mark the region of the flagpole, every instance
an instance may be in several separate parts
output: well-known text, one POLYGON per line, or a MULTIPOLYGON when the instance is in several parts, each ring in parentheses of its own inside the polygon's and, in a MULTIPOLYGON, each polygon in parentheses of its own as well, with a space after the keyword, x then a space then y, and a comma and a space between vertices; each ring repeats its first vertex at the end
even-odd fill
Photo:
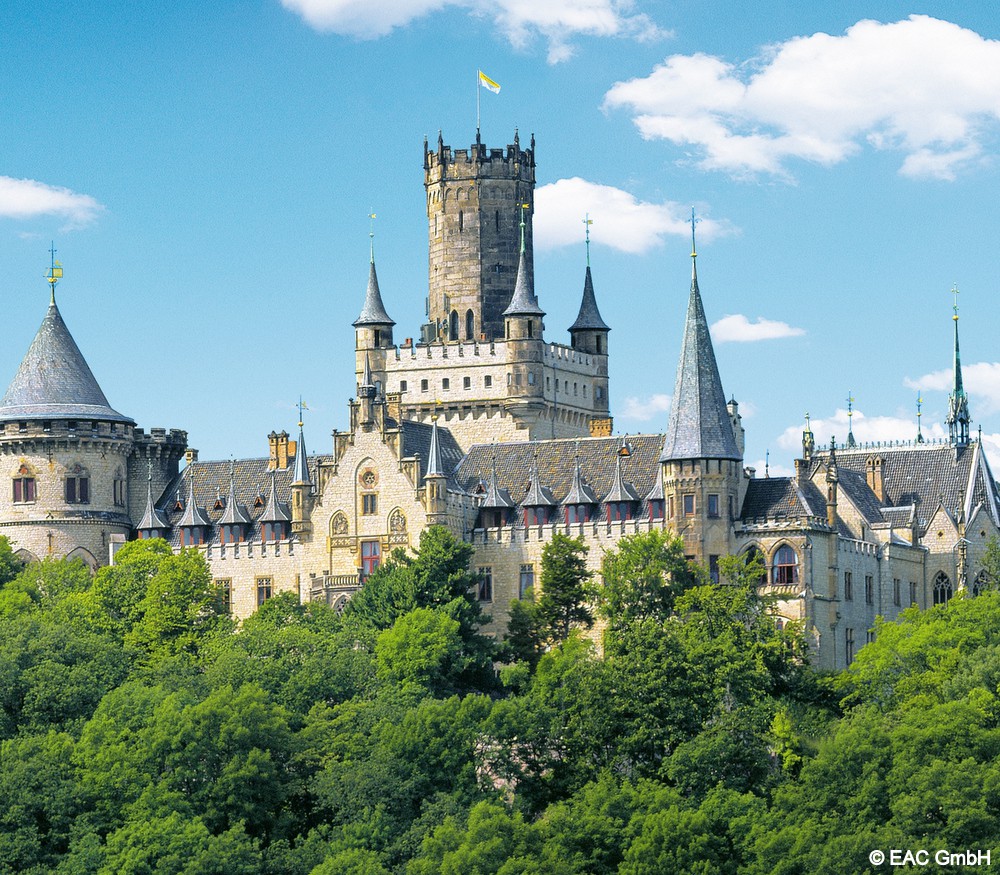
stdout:
POLYGON ((480 93, 481 89, 480 72, 482 71, 477 70, 476 84, 477 108, 477 135, 480 130, 481 116, 480 105, 481 97, 480 93))

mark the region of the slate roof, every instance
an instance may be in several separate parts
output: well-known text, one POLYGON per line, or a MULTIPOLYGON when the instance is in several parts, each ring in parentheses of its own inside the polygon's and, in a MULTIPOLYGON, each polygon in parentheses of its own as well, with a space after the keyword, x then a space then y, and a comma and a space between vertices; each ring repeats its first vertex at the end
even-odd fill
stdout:
POLYGON ((527 266, 526 254, 522 245, 515 287, 510 303, 503 313, 502 316, 515 316, 532 315, 545 316, 544 312, 540 307, 532 289, 527 266))
POLYGON ((388 316, 381 297, 374 260, 373 258, 370 263, 370 272, 365 301, 360 314, 353 324, 354 327, 385 325, 392 326, 396 323, 388 316))
POLYGON ((690 295, 666 437, 660 461, 691 459, 714 459, 741 460, 728 412, 695 271, 693 269, 690 295))
MULTIPOLYGON (((431 446, 433 425, 424 423, 404 420, 400 425, 403 435, 402 457, 407 457, 416 455, 419 459, 419 476, 418 485, 422 483, 428 472, 428 464, 431 458, 431 446)), ((462 458, 463 453, 454 437, 446 427, 438 425, 438 462, 441 472, 449 476, 449 487, 459 489, 457 482, 452 475, 462 458)))
POLYGON ((36 418, 101 420, 134 424, 133 420, 112 409, 66 325, 54 301, 50 306, 17 372, 0 402, 0 422, 19 419, 36 418))
MULTIPOLYGON (((574 475, 574 458, 578 456, 582 476, 591 489, 592 498, 577 503, 597 503, 612 491, 615 485, 618 452, 621 446, 621 437, 567 439, 473 446, 456 470, 455 478, 459 485, 472 494, 479 483, 490 483, 493 456, 495 453, 498 488, 506 490, 516 504, 522 504, 530 488, 530 474, 534 453, 538 453, 539 484, 547 488, 556 502, 563 504, 570 491, 574 475)), ((630 435, 631 456, 622 460, 622 475, 640 497, 652 489, 659 473, 658 459, 663 435, 630 435)))
POLYGON ((579 312, 575 322, 569 329, 570 332, 581 330, 601 330, 610 331, 609 326, 604 321, 599 311, 594 290, 590 266, 587 265, 583 295, 579 312))
POLYGON ((826 499, 810 480, 799 484, 795 478, 787 477, 762 478, 748 480, 748 486, 741 513, 742 521, 764 520, 803 519, 809 517, 826 517, 826 499))
POLYGON ((838 454, 839 490, 848 497, 869 524, 873 524, 883 522, 882 504, 867 483, 866 475, 850 469, 842 464, 840 455, 838 454))

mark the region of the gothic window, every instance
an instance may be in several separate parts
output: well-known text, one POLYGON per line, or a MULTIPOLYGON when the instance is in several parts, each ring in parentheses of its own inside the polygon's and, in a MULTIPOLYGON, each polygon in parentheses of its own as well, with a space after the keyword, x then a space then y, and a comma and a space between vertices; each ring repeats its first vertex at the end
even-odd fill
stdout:
POLYGON ((789 585, 794 584, 798 581, 797 564, 797 555, 791 546, 785 544, 778 549, 774 556, 772 579, 775 585, 789 585))
POLYGON ((854 660, 854 632, 853 628, 847 628, 845 631, 845 658, 848 665, 854 660))
POLYGON ((532 597, 534 584, 534 566, 530 564, 522 564, 520 567, 519 590, 519 598, 523 599, 532 597))
POLYGON ((974 581, 972 588, 972 596, 978 596, 989 589, 990 580, 988 572, 984 569, 979 572, 974 581))
POLYGON ((122 470, 119 467, 116 471, 113 483, 113 499, 115 506, 122 507, 126 506, 126 494, 125 481, 122 470))
POLYGON ((465 321, 465 336, 468 341, 474 339, 474 314, 472 309, 468 309, 466 314, 465 321))
POLYGON ((478 590, 478 600, 485 602, 492 602, 493 598, 493 587, 492 568, 488 566, 478 568, 479 581, 478 590))
POLYGON ((377 514, 377 494, 372 493, 362 494, 362 514, 368 516, 377 514))
POLYGON ((844 571, 844 597, 845 601, 853 601, 853 580, 851 571, 844 571))
POLYGON ((946 604, 951 598, 953 594, 952 585, 950 580, 944 572, 939 572, 934 579, 933 598, 934 605, 941 605, 946 604))
POLYGON ((69 504, 90 504, 90 479, 88 473, 79 465, 75 465, 65 480, 65 501, 69 504))
POLYGON ((389 521, 389 526, 390 532, 397 534, 404 533, 407 528, 407 523, 405 515, 397 508, 390 514, 389 521))
POLYGON ((262 606, 265 602, 273 596, 273 579, 269 577, 258 577, 256 580, 257 602, 258 607, 262 606))
POLYGON ((376 540, 372 541, 361 541, 362 578, 366 578, 380 566, 381 550, 381 546, 379 541, 376 540))
POLYGON ((338 511, 331 519, 330 529, 332 535, 346 535, 348 532, 348 519, 344 513, 338 511))
POLYGON ((873 576, 869 575, 865 575, 865 596, 866 604, 870 605, 874 605, 874 587, 873 576))
POLYGON ((457 311, 453 310, 450 315, 449 320, 449 340, 455 341, 459 339, 459 317, 457 311))
POLYGON ((13 501, 16 503, 29 503, 36 501, 36 481, 31 471, 23 464, 19 469, 13 481, 13 501))

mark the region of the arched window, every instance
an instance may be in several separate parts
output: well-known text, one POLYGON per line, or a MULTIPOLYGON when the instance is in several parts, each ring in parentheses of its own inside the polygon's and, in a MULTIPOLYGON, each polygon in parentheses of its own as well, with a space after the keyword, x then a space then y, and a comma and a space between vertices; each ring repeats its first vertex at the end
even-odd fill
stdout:
POLYGON ((459 317, 457 311, 453 310, 451 313, 449 321, 449 339, 454 341, 459 339, 459 317))
POLYGON ((466 311, 465 322, 465 337, 468 341, 474 339, 474 314, 472 308, 466 311))
MULTIPOLYGON (((743 555, 745 565, 749 565, 755 561, 759 561, 762 572, 757 582, 761 586, 765 585, 767 581, 766 563, 763 553, 755 546, 751 546, 743 555)), ((793 564, 794 562, 794 552, 793 554, 793 564)))
POLYGON ((976 577, 972 587, 972 596, 978 596, 990 588, 990 578, 988 572, 983 568, 976 577))
POLYGON ((464 218, 463 211, 460 210, 458 216, 458 225, 460 233, 464 230, 464 218))
POLYGON ((791 546, 785 544, 778 549, 774 556, 772 576, 773 583, 777 585, 789 585, 797 583, 798 579, 797 562, 797 555, 791 546))
POLYGON ((953 594, 952 585, 948 576, 942 571, 937 574, 934 580, 933 591, 933 604, 938 605, 947 604, 953 594))
POLYGON ((33 471, 26 465, 22 464, 13 478, 13 499, 14 503, 29 503, 36 501, 36 480, 33 471))
POLYGON ((499 232, 500 230, 500 215, 499 210, 495 210, 495 223, 496 231, 499 232))

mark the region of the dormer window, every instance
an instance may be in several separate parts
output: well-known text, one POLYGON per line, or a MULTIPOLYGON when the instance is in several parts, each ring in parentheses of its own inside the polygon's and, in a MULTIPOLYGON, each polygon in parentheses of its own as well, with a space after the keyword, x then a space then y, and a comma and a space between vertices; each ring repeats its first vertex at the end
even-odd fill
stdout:
POLYGON ((609 502, 607 505, 607 517, 609 522, 614 521, 628 521, 631 517, 630 502, 609 502))
POLYGON ((524 524, 526 527, 536 525, 545 525, 548 521, 548 511, 546 507, 542 506, 524 507, 524 524))
POLYGON ((262 523, 262 540, 265 542, 274 542, 282 540, 286 537, 285 530, 285 523, 280 521, 271 521, 262 523))
POLYGON ((239 524, 234 524, 230 525, 224 525, 221 527, 220 538, 222 544, 234 544, 241 543, 244 539, 243 526, 239 524))
POLYGON ((181 527, 181 545, 184 547, 198 546, 204 543, 204 534, 200 526, 181 527))
POLYGON ((577 505, 566 505, 566 523, 587 523, 589 515, 588 505, 582 504, 577 505))
POLYGON ((653 499, 649 501, 649 511, 650 519, 655 520, 663 519, 664 515, 664 499, 653 499))

